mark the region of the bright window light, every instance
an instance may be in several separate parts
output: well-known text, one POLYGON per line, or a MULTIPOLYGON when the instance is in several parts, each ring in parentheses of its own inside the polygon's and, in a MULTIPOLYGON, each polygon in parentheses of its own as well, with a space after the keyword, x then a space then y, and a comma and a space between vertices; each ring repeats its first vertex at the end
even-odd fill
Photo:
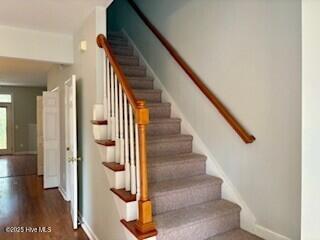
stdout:
POLYGON ((9 94, 0 94, 0 103, 11 103, 12 101, 12 96, 9 94))

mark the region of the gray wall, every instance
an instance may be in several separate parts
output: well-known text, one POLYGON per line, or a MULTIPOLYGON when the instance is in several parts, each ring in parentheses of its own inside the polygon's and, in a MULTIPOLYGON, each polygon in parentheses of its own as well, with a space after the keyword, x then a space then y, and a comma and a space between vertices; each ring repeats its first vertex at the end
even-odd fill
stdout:
POLYGON ((257 139, 252 145, 246 145, 200 92, 135 14, 125 1, 119 0, 110 11, 110 25, 113 30, 125 29, 134 41, 176 103, 236 188, 257 219, 257 225, 295 240, 300 239, 300 226, 301 136, 301 0, 296 0, 174 0, 135 0, 142 10, 163 34, 175 47, 204 81, 249 131, 255 135, 257 139))
POLYGON ((40 87, 29 87, 7 86, 0 86, 0 93, 8 93, 12 94, 13 100, 14 128, 14 151, 17 152, 36 151, 36 96, 41 96, 43 91, 46 91, 46 88, 40 87))

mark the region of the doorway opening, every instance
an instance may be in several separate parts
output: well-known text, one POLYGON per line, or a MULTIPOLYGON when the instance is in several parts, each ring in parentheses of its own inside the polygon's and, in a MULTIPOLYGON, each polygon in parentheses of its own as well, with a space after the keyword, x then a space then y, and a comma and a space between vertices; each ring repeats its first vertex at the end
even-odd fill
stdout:
POLYGON ((12 154, 13 150, 13 132, 12 125, 13 119, 12 102, 12 98, 11 94, 0 94, 0 155, 11 154, 12 154))

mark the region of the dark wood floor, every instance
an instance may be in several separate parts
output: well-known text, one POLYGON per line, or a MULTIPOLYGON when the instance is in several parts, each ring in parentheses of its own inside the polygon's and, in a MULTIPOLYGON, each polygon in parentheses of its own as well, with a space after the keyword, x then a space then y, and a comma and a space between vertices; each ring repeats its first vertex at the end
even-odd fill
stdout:
POLYGON ((32 175, 36 174, 37 166, 37 156, 32 154, 28 154, 30 155, 19 155, 1 156, 0 154, 0 178, 5 177, 19 176, 28 175, 32 175))
MULTIPOLYGON (((43 190, 42 178, 35 175, 25 175, 28 173, 24 173, 25 176, 7 177, 0 178, 0 239, 3 240, 7 239, 20 240, 59 240, 88 239, 84 232, 81 228, 75 232, 72 228, 72 224, 69 212, 69 205, 62 197, 57 189, 43 190), (45 233, 26 233, 26 231, 39 231, 39 227, 44 227, 43 230, 52 231, 45 233), (9 233, 5 232, 5 227, 17 227, 15 228, 10 228, 10 231, 24 231, 24 233, 9 233)), ((3 166, 0 170, 3 171, 3 166)))

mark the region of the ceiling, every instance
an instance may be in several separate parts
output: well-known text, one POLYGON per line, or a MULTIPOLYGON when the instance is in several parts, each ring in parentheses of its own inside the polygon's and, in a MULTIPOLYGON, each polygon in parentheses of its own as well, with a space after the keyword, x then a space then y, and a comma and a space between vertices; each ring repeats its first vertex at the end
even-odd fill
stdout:
MULTIPOLYGON (((1 0, 0 13, 0 25, 55 33, 67 34, 71 35, 77 31, 85 19, 97 5, 106 7, 110 0, 1 0)), ((27 60, 0 57, 0 85, 39 86, 46 86, 46 75, 52 65, 51 63, 27 60)))
POLYGON ((43 62, 37 61, 26 60, 7 58, 0 57, 0 85, 21 86, 46 86, 47 73, 52 66, 52 63, 43 62))
POLYGON ((49 32, 71 34, 77 31, 83 21, 96 6, 106 6, 110 0, 1 0, 0 15, 0 25, 3 25, 49 32))

